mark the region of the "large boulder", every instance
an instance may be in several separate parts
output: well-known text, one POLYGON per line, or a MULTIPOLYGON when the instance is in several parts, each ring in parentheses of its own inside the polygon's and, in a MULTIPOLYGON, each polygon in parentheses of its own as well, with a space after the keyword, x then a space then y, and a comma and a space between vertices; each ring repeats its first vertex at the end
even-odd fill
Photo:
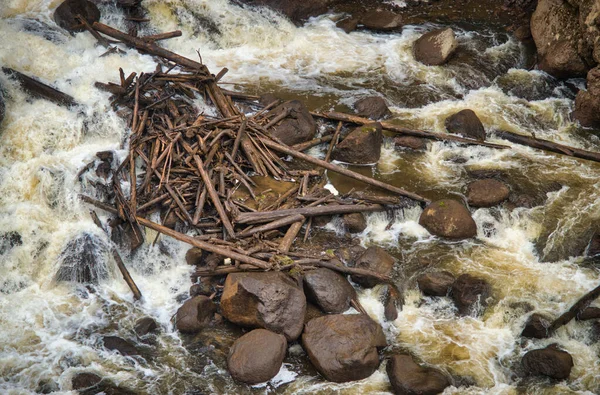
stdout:
POLYGON ((452 239, 464 239, 477 236, 477 228, 476 224, 467 208, 456 200, 444 199, 429 204, 424 210, 419 219, 419 224, 424 227, 431 233, 435 235, 452 239))
POLYGON ((232 377, 237 381, 249 384, 258 384, 269 380, 275 376, 279 372, 286 354, 287 346, 286 338, 282 335, 263 329, 255 329, 236 340, 230 349, 227 361, 228 369, 232 377))
MULTIPOLYGON (((354 266, 356 268, 369 270, 382 275, 389 276, 392 272, 395 261, 395 259, 383 249, 377 246, 371 246, 355 261, 354 266)), ((353 281, 364 287, 369 288, 373 287, 379 283, 379 282, 376 278, 359 275, 352 275, 352 281, 353 281)))
POLYGON ((450 272, 444 271, 438 272, 431 272, 423 274, 417 278, 417 284, 422 293, 427 296, 446 296, 448 295, 455 280, 454 276, 450 272))
POLYGON ((477 207, 491 207, 500 203, 508 199, 510 191, 508 187, 502 182, 491 178, 489 179, 484 179, 475 181, 469 184, 467 187, 466 195, 468 203, 472 206, 477 207))
POLYGON ((386 341, 381 326, 365 315, 329 315, 311 320, 306 326, 302 338, 303 346, 316 369, 329 381, 340 382, 345 382, 363 379, 370 376, 379 367, 379 358, 377 348, 386 346, 386 341))
POLYGON ((450 28, 444 28, 435 30, 434 30, 423 35, 413 43, 413 51, 416 60, 426 65, 434 66, 441 65, 447 62, 457 48, 458 44, 456 40, 454 31, 450 28))
POLYGON ((355 298, 356 294, 354 289, 345 277, 329 269, 321 268, 307 272, 304 276, 304 288, 308 300, 316 304, 326 313, 341 313, 347 310, 350 306, 351 300, 355 298))
POLYGON ((217 308, 210 298, 200 295, 187 300, 178 310, 176 316, 176 326, 179 331, 185 333, 196 333, 208 325, 212 319, 217 308))
POLYGON ((369 118, 374 120, 378 120, 386 118, 390 116, 391 112, 388 107, 386 101, 382 98, 378 96, 372 96, 363 98, 354 103, 354 108, 358 115, 369 118))
POLYGON ((306 298, 302 289, 286 275, 280 272, 266 272, 262 273, 235 273, 229 274, 225 282, 221 303, 222 315, 231 322, 246 327, 267 329, 284 335, 290 341, 297 339, 302 332, 306 306, 306 298))
POLYGON ((580 90, 577 94, 575 101, 575 107, 573 115, 583 127, 600 127, 600 67, 596 67, 587 73, 587 90, 580 90))
POLYGON ((487 304, 486 300, 489 296, 491 292, 491 287, 487 281, 483 279, 475 277, 469 274, 464 274, 459 276, 452 286, 451 292, 451 296, 458 308, 460 315, 467 315, 477 313, 478 308, 484 308, 487 304))
POLYGON ((54 13, 54 21, 62 28, 69 31, 84 31, 85 28, 77 18, 77 15, 81 15, 90 25, 100 20, 100 11, 94 3, 86 0, 66 0, 58 6, 54 13))
POLYGON ((537 339, 547 338, 549 335, 549 328, 551 325, 551 319, 541 314, 537 313, 533 313, 528 319, 522 332, 520 336, 531 338, 539 338, 537 339))
POLYGON ((380 158, 383 139, 381 124, 377 123, 372 123, 361 126, 355 129, 342 141, 337 145, 332 154, 332 158, 342 162, 358 164, 368 164, 377 162, 380 158))
POLYGON ((271 119, 285 112, 290 114, 270 130, 271 135, 287 145, 293 145, 305 142, 312 139, 316 132, 316 122, 308 110, 303 103, 297 100, 294 100, 283 103, 271 111, 271 119))
POLYGON ((486 133, 482 123, 475 113, 469 109, 465 109, 446 118, 445 123, 446 130, 450 133, 462 135, 462 136, 484 141, 486 137, 486 133))
POLYGON ((559 78, 584 77, 589 68, 579 48, 583 43, 578 17, 578 10, 564 0, 539 0, 537 7, 531 18, 531 32, 536 45, 540 61, 538 67, 552 75, 559 78))
POLYGON ((560 380, 567 379, 570 375, 571 370, 574 365, 572 357, 568 352, 561 350, 554 344, 552 344, 545 348, 530 351, 525 354, 522 360, 522 364, 526 374, 534 376, 545 376, 560 380))
POLYGON ((421 366, 415 362, 410 355, 402 354, 392 355, 388 362, 386 370, 393 389, 395 394, 412 395, 433 395, 442 393, 446 387, 450 385, 448 378, 438 370, 434 368, 421 366))

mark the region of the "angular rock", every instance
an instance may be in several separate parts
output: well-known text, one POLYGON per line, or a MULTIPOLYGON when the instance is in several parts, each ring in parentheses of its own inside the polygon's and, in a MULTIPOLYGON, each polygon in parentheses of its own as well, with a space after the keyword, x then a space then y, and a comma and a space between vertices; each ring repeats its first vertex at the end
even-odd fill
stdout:
POLYGON ((427 296, 448 296, 455 279, 451 272, 443 271, 440 272, 432 272, 423 274, 417 278, 417 284, 422 293, 427 296))
POLYGON ((588 320, 600 319, 600 308, 596 307, 586 307, 582 312, 578 314, 576 318, 581 321, 588 320))
POLYGON ((375 31, 390 31, 402 29, 402 16, 390 10, 380 9, 370 9, 360 17, 360 23, 367 29, 375 31))
POLYGON ((366 250, 365 248, 359 245, 355 245, 348 247, 343 247, 339 248, 334 251, 334 255, 345 264, 348 266, 354 266, 357 258, 361 256, 366 250))
POLYGON ((389 359, 386 368, 389 379, 395 394, 418 395, 433 395, 442 393, 446 387, 451 386, 448 378, 437 369, 429 367, 423 367, 416 363, 410 355, 402 354, 396 354, 389 359))
POLYGON ((377 123, 372 123, 361 126, 355 129, 338 144, 332 153, 332 159, 347 163, 362 164, 369 164, 377 162, 380 158, 381 152, 381 146, 383 139, 381 124, 377 123))
POLYGON ((343 221, 345 226, 349 233, 361 233, 366 229, 367 225, 366 221, 362 213, 352 213, 350 214, 346 214, 341 217, 343 221))
POLYGON ((469 109, 465 109, 446 118, 445 122, 445 126, 448 132, 483 141, 486 137, 486 132, 481 122, 475 113, 469 109))
POLYGON ((282 333, 290 341, 297 339, 302 332, 306 306, 306 298, 302 290, 287 276, 280 272, 265 272, 263 273, 234 273, 227 276, 221 300, 221 308, 223 316, 230 321, 241 326, 267 329, 277 333, 282 333))
POLYGON ((190 287, 189 294, 192 298, 199 295, 209 296, 213 294, 214 290, 209 278, 201 278, 200 283, 194 284, 190 287))
POLYGON ((469 204, 475 207, 491 207, 500 203, 508 199, 510 192, 509 188, 503 182, 493 179, 485 179, 481 180, 478 180, 471 183, 467 186, 466 196, 469 204))
POLYGON ((303 103, 297 100, 294 100, 283 103, 271 111, 271 118, 278 116, 285 111, 289 111, 289 115, 285 118, 277 125, 270 129, 270 134, 285 144, 290 146, 311 140, 314 136, 316 132, 316 123, 308 110, 303 103))
POLYGON ((144 317, 136 321, 134 328, 135 333, 139 336, 144 336, 148 334, 157 330, 158 329, 158 325, 155 320, 151 317, 144 317))
POLYGON ((351 300, 357 296, 354 289, 345 277, 329 269, 323 268, 309 271, 304 275, 304 289, 308 300, 316 304, 326 313, 341 313, 349 309, 351 300))
POLYGON ((454 31, 450 28, 439 29, 434 30, 425 34, 415 41, 413 48, 414 55, 416 60, 426 65, 435 66, 441 65, 447 62, 457 48, 458 44, 455 37, 454 31))
POLYGON ((548 327, 549 328, 551 324, 551 319, 543 315, 538 313, 534 313, 529 317, 521 334, 521 336, 531 338, 539 338, 537 339, 547 338, 549 335, 548 327))
MULTIPOLYGON (((383 249, 377 246, 371 246, 357 259, 354 266, 357 268, 370 270, 383 275, 390 275, 392 271, 395 261, 395 259, 383 249)), ((371 288, 380 283, 374 278, 357 275, 352 275, 352 280, 364 287, 371 288)))
POLYGON ((475 277, 469 274, 462 274, 454 283, 451 290, 451 296, 458 308, 460 315, 468 315, 477 312, 473 310, 477 307, 485 307, 487 304, 486 300, 489 296, 491 292, 491 288, 488 282, 480 278, 475 277))
POLYGON ((383 98, 376 96, 372 96, 361 99, 354 103, 354 108, 358 115, 369 118, 374 120, 378 120, 383 119, 388 117, 392 114, 388 107, 386 102, 383 98))
POLYGON ((347 33, 350 33, 355 30, 358 26, 359 22, 359 18, 353 17, 349 17, 341 20, 336 23, 336 27, 337 27, 343 30, 347 33))
POLYGON ((257 384, 267 381, 276 376, 281 367, 287 351, 287 342, 285 336, 263 329, 255 329, 236 340, 231 347, 227 361, 228 369, 232 377, 237 381, 249 384, 257 384))
POLYGON ((212 300, 205 296, 200 295, 188 300, 178 309, 176 316, 176 326, 179 331, 185 333, 196 333, 209 324, 216 311, 216 307, 212 300))
POLYGON ((380 325, 375 322, 365 315, 330 315, 313 319, 308 323, 302 336, 302 344, 314 366, 327 380, 337 382, 345 382, 363 379, 370 376, 379 366, 379 360, 377 348, 386 346, 386 340, 380 325))
POLYGON ((424 227, 431 233, 435 235, 452 239, 465 239, 477 236, 477 227, 468 209, 456 200, 444 199, 429 204, 424 210, 419 219, 419 224, 424 227))
POLYGON ((117 351, 124 356, 132 356, 139 355, 139 352, 135 346, 128 341, 119 337, 115 336, 104 336, 103 341, 104 347, 110 350, 117 351))
POLYGON ((428 146, 425 140, 417 137, 409 136, 399 136, 394 138, 394 143, 395 147, 408 148, 414 150, 423 150, 428 146))
POLYGON ((574 365, 572 357, 568 352, 560 350, 558 348, 554 343, 545 348, 533 350, 526 353, 522 360, 522 365, 525 370, 526 374, 534 376, 545 376, 560 380, 567 379, 570 375, 571 370, 574 365))
POLYGON ((85 18, 89 23, 90 25, 100 20, 100 11, 94 3, 86 0, 66 0, 58 6, 54 13, 54 21, 61 27, 66 30, 75 32, 85 30, 80 21, 76 17, 78 14, 85 18), (78 25, 80 27, 73 28, 78 25))

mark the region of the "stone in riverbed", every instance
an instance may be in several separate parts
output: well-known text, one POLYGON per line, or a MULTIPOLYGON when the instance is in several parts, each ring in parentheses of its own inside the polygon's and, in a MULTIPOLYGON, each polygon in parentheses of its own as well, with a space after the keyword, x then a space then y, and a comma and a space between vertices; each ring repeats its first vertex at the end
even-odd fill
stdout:
POLYGON ((483 141, 486 137, 486 133, 482 123, 475 113, 469 109, 465 109, 446 118, 445 123, 446 130, 450 133, 457 134, 469 138, 471 138, 483 141))
POLYGON ((473 276, 469 274, 464 274, 459 276, 452 286, 451 292, 451 296, 458 308, 459 314, 466 315, 477 313, 477 311, 473 311, 478 307, 485 307, 487 304, 486 300, 489 296, 491 292, 491 287, 487 281, 473 276))
POLYGON ((431 31, 425 34, 415 41, 413 48, 414 55, 416 60, 426 65, 434 66, 441 65, 447 62, 457 48, 458 44, 455 37, 454 31, 450 28, 444 28, 431 31))
POLYGON ((465 239, 477 236, 477 227, 475 221, 473 220, 469 211, 466 207, 457 201, 449 199, 443 199, 429 204, 424 210, 419 219, 419 224, 435 235, 452 239, 465 239))
POLYGON ((187 264, 190 265, 194 266, 198 266, 202 265, 203 262, 205 257, 206 257, 207 253, 200 248, 196 247, 191 247, 186 253, 185 259, 187 264))
POLYGON ((273 118, 281 114, 285 111, 289 111, 289 115, 275 126, 269 130, 270 134, 285 144, 290 146, 311 140, 314 136, 316 132, 316 123, 308 110, 303 103, 297 100, 293 100, 281 104, 270 112, 270 118, 273 118))
MULTIPOLYGON (((395 261, 395 259, 382 248, 375 246, 370 246, 356 261, 354 267, 361 269, 369 270, 382 275, 390 275, 392 271, 395 261)), ((352 275, 352 280, 364 287, 371 288, 380 283, 377 279, 370 277, 358 275, 352 275)))
POLYGON ((429 296, 447 296, 455 280, 454 276, 450 272, 444 271, 439 272, 432 272, 423 274, 417 278, 417 283, 419 288, 424 295, 429 296))
POLYGON ((102 338, 104 347, 110 350, 117 351, 125 356, 132 356, 139 355, 139 352, 135 346, 128 341, 119 337, 115 336, 105 336, 102 338))
POLYGON ((286 338, 282 335, 263 329, 255 329, 236 340, 230 350, 227 363, 230 374, 237 381, 249 384, 257 384, 267 381, 276 376, 280 369, 286 354, 287 346, 286 338))
POLYGON ((336 27, 337 27, 343 30, 347 33, 350 33, 356 29, 359 23, 359 18, 358 18, 352 16, 342 19, 336 23, 336 27))
POLYGON ((365 315, 329 315, 311 320, 306 326, 302 338, 302 344, 314 366, 327 380, 337 382, 345 382, 363 379, 370 376, 379 367, 379 358, 377 349, 387 345, 381 326, 365 315))
POLYGON ((548 329, 551 324, 551 319, 543 315, 538 313, 534 313, 529 317, 521 334, 521 336, 531 338, 539 338, 537 339, 547 338, 549 335, 548 329))
POLYGON ((94 3, 86 0, 66 0, 58 6, 54 13, 53 17, 56 23, 65 30, 76 32, 85 30, 80 21, 76 18, 78 14, 84 17, 86 21, 88 21, 90 25, 100 20, 100 11, 94 3), (74 26, 81 26, 76 29, 73 29, 74 26))
POLYGON ((596 127, 600 126, 600 67, 595 67, 587 73, 587 90, 580 90, 577 94, 575 101, 575 108, 573 115, 583 127, 596 127))
POLYGON ((381 153, 381 145, 383 141, 383 137, 381 124, 377 123, 371 123, 356 128, 337 145, 332 154, 332 159, 347 163, 362 164, 368 164, 375 163, 380 159, 381 153))
POLYGON ((395 394, 416 395, 433 395, 442 393, 446 387, 451 386, 448 378, 437 369, 429 367, 423 367, 416 363, 410 355, 402 354, 398 354, 392 356, 388 361, 386 370, 395 394))
POLYGON ((84 372, 75 374, 71 380, 72 390, 80 390, 89 388, 97 386, 102 380, 100 376, 96 374, 87 372, 84 372))
POLYGON ((522 359, 522 365, 525 370, 526 374, 534 376, 545 376, 560 380, 567 379, 570 375, 572 367, 574 366, 572 356, 567 352, 559 349, 555 343, 543 349, 538 349, 527 352, 522 359))
POLYGON ((397 30, 402 28, 402 16, 390 10, 380 9, 369 9, 360 19, 360 23, 367 29, 375 31, 390 31, 397 30))
POLYGON ((349 233, 361 233, 366 229, 367 225, 366 221, 362 213, 352 213, 350 214, 346 214, 342 216, 342 219, 345 227, 349 233))
POLYGON ((395 147, 408 148, 414 150, 424 150, 427 145, 424 139, 412 136, 399 136, 394 138, 394 143, 395 147))
POLYGON ((134 329, 135 333, 139 336, 144 336, 152 332, 154 332, 158 329, 158 325, 154 319, 150 317, 144 317, 136 321, 134 329))
POLYGON ((469 204, 475 207, 491 207, 500 203, 508 199, 510 192, 509 188, 502 182, 491 178, 489 179, 485 179, 474 181, 467 186, 466 196, 469 204))
POLYGON ((389 117, 391 113, 384 99, 380 97, 376 96, 372 96, 363 98, 354 103, 354 108, 358 115, 369 118, 373 120, 377 120, 382 119, 389 117))
POLYGON ((228 275, 224 287, 223 294, 221 298, 221 308, 223 316, 231 322, 246 327, 267 329, 277 333, 282 333, 290 341, 297 339, 302 332, 306 307, 306 298, 302 289, 287 276, 280 272, 264 272, 262 273, 233 273, 228 275))
POLYGON ((329 269, 323 268, 309 271, 304 275, 304 287, 306 295, 309 300, 317 305, 326 313, 341 313, 347 310, 350 306, 351 300, 357 296, 354 289, 345 277, 329 269))
POLYGON ((205 296, 200 295, 186 301, 178 310, 176 316, 176 326, 179 331, 185 333, 196 333, 209 324, 213 317, 216 311, 216 307, 212 300, 205 296))

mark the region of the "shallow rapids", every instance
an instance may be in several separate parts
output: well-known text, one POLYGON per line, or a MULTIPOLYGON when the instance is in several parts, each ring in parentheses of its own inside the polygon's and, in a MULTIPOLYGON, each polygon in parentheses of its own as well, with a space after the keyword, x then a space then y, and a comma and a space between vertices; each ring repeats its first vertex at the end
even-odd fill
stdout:
MULTIPOLYGON (((0 73, 7 113, 0 129, 0 234, 19 233, 19 243, 0 242, 0 394, 70 393, 72 376, 89 370, 137 392, 153 394, 248 393, 337 393, 342 394, 387 393, 391 390, 384 364, 367 380, 342 384, 325 382, 307 362, 300 346, 293 345, 278 376, 265 385, 250 387, 234 384, 226 369, 226 351, 240 332, 209 329, 193 338, 183 338, 173 329, 171 318, 189 291, 191 267, 185 264, 186 245, 165 237, 153 246, 154 232, 146 232, 146 244, 125 261, 144 296, 143 303, 133 303, 133 297, 108 256, 102 258, 109 275, 93 288, 55 280, 64 246, 82 233, 90 234, 107 246, 111 241, 92 223, 88 207, 78 200, 78 193, 91 191, 92 175, 77 176, 98 151, 115 150, 121 160, 127 153, 119 148, 127 135, 125 122, 110 109, 109 94, 94 88, 94 82, 118 81, 120 66, 128 73, 155 70, 154 60, 132 49, 102 57, 105 50, 86 32, 71 36, 57 27, 51 17, 60 0, 7 0, 0 2, 0 64, 35 76, 71 95, 82 105, 69 110, 44 100, 31 98, 12 80, 0 73), (134 321, 144 316, 154 316, 163 328, 159 335, 139 344, 142 356, 131 358, 101 348, 100 336, 117 335, 132 341, 134 321)), ((474 211, 479 237, 465 242, 448 242, 432 236, 417 223, 422 209, 416 208, 367 215, 367 229, 359 236, 361 245, 381 245, 400 260, 394 276, 405 291, 405 305, 394 322, 384 322, 380 287, 360 292, 360 301, 371 316, 382 324, 392 350, 405 350, 453 375, 455 382, 444 394, 600 394, 600 344, 593 342, 590 323, 573 321, 547 340, 522 340, 519 335, 530 310, 558 316, 583 294, 598 285, 598 269, 581 257, 600 212, 600 164, 516 146, 508 150, 430 142, 425 152, 394 149, 390 134, 385 141, 381 160, 374 166, 353 169, 430 198, 460 197, 474 172, 502 171, 514 192, 534 194, 539 204, 531 208, 502 206, 474 211), (470 272, 491 282, 493 299, 481 317, 459 317, 449 298, 424 298, 415 285, 415 276, 431 269, 445 269, 456 275, 470 272), (556 342, 573 356, 575 366, 569 379, 558 384, 540 380, 522 380, 519 362, 526 351, 556 342)), ((446 67, 427 67, 414 60, 411 49, 413 41, 434 25, 405 26, 401 33, 385 34, 359 31, 348 34, 335 27, 335 14, 314 18, 300 28, 269 10, 238 7, 225 0, 145 0, 150 23, 144 24, 140 35, 181 29, 184 36, 162 42, 165 47, 193 59, 201 58, 214 73, 227 66, 226 88, 253 94, 267 93, 303 100, 311 110, 348 110, 358 97, 376 94, 388 99, 397 124, 444 133, 444 118, 467 107, 476 111, 487 130, 500 129, 537 136, 573 146, 600 151, 600 140, 592 132, 579 129, 570 119, 574 96, 570 87, 582 81, 559 82, 536 70, 528 71, 531 52, 507 34, 495 28, 454 26, 462 52, 446 67)), ((102 22, 126 31, 123 13, 114 6, 100 4, 102 22)), ((342 176, 329 174, 331 183, 342 193, 363 186, 342 176)), ((346 237, 334 221, 318 233, 346 237)))

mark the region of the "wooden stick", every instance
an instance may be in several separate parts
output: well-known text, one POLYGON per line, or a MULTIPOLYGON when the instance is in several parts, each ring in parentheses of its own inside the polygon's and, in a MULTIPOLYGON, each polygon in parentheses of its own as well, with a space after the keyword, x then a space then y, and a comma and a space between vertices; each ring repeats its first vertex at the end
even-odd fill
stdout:
POLYGON ((172 38, 179 37, 183 34, 182 33, 179 29, 175 31, 169 32, 153 35, 151 35, 140 37, 143 40, 151 41, 153 42, 172 38))
POLYGON ((284 253, 288 253, 290 249, 302 226, 305 221, 305 216, 300 216, 302 219, 292 224, 289 228, 281 242, 278 248, 279 252, 284 253))
POLYGON ((337 143, 338 138, 342 128, 342 121, 339 121, 338 125, 332 139, 327 151, 326 156, 324 160, 329 163, 331 156, 332 152, 334 148, 337 143))
POLYGON ((291 146, 291 148, 296 150, 299 151, 303 151, 318 145, 328 142, 332 141, 334 135, 330 134, 319 138, 313 139, 309 141, 291 146))
POLYGON ((291 209, 287 209, 272 211, 242 213, 237 217, 236 222, 240 224, 251 224, 268 222, 292 215, 301 215, 310 217, 315 216, 341 214, 363 212, 373 212, 386 210, 386 207, 381 205, 372 205, 351 204, 347 205, 336 205, 313 207, 303 207, 291 209))
POLYGON ((578 315, 582 311, 586 308, 596 299, 600 296, 600 285, 590 291, 580 298, 570 309, 555 320, 552 323, 548 329, 547 333, 550 335, 560 327, 565 325, 578 315))
POLYGON ((304 217, 300 214, 297 214, 282 218, 281 218, 261 226, 256 227, 248 230, 245 230, 237 234, 237 237, 240 238, 247 237, 260 232, 265 232, 269 230, 276 229, 296 222, 303 221, 304 217))
POLYGON ((43 83, 35 78, 26 75, 13 69, 6 67, 2 67, 2 71, 10 75, 20 82, 22 88, 34 96, 44 98, 60 105, 73 106, 79 105, 78 104, 73 97, 62 92, 48 85, 43 83))
POLYGON ((344 274, 357 275, 369 277, 373 278, 381 282, 386 283, 391 282, 391 277, 366 269, 354 268, 343 266, 338 265, 327 261, 316 259, 312 259, 303 259, 296 261, 297 264, 306 265, 313 265, 322 267, 337 271, 344 274))

